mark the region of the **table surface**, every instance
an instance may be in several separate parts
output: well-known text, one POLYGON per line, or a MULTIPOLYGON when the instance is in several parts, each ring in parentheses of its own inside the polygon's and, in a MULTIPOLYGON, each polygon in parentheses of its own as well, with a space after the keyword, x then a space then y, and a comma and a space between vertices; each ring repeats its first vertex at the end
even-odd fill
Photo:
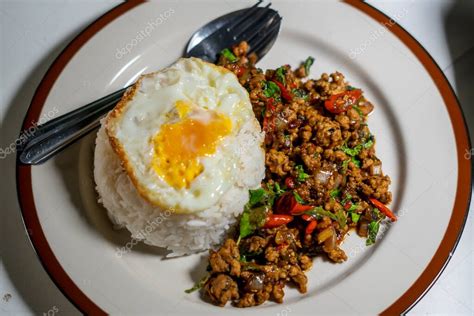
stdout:
MULTIPOLYGON (((71 0, 60 2, 53 0, 40 1, 32 0, 0 0, 0 82, 1 90, 0 95, 1 149, 14 141, 34 91, 51 63, 65 46, 85 27, 105 12, 120 3, 116 1, 71 0)), ((472 139, 474 127, 474 52, 474 1, 393 1, 369 1, 376 7, 390 16, 397 16, 402 10, 406 11, 399 23, 413 35, 432 55, 455 89, 462 104, 472 139)), ((14 154, 0 160, 0 172, 2 180, 0 184, 2 217, 1 221, 0 314, 28 315, 33 314, 79 314, 78 310, 66 299, 50 279, 40 264, 24 230, 16 197, 14 167, 14 154)), ((436 283, 408 314, 428 314, 474 315, 473 278, 473 241, 472 206, 462 238, 446 269, 436 283)))

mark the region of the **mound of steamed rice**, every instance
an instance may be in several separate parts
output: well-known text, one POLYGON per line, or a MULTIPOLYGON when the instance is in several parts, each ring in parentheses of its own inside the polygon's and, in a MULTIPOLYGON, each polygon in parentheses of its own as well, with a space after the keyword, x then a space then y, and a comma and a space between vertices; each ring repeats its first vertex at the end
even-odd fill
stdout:
POLYGON ((143 241, 147 244, 167 248, 171 253, 167 256, 178 256, 194 253, 208 249, 220 243, 225 236, 226 231, 235 223, 238 216, 243 210, 244 205, 249 201, 248 189, 259 187, 265 173, 264 160, 264 152, 261 146, 264 136, 256 120, 251 120, 244 124, 237 137, 239 152, 235 153, 239 158, 238 170, 235 171, 238 176, 235 184, 221 198, 215 205, 198 213, 192 214, 176 214, 152 205, 140 196, 121 164, 120 160, 111 146, 103 123, 97 135, 94 160, 94 175, 100 202, 106 209, 109 217, 114 224, 116 228, 126 228, 131 232, 132 238, 143 241))

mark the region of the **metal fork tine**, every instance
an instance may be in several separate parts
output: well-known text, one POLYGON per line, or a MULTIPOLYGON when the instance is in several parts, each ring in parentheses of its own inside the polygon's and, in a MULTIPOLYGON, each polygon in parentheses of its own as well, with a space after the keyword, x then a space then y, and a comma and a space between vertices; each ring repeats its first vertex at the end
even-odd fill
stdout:
POLYGON ((250 34, 244 34, 243 36, 239 36, 238 38, 234 37, 234 40, 240 40, 240 41, 244 39, 249 43, 256 38, 265 36, 266 29, 267 30, 270 26, 271 28, 276 19, 277 20, 279 16, 278 12, 274 11, 269 14, 264 18, 262 18, 259 22, 252 26, 252 30, 255 30, 250 34))
POLYGON ((254 36, 252 38, 248 43, 250 47, 248 54, 250 54, 254 52, 259 56, 258 51, 260 50, 274 38, 275 37, 271 36, 278 32, 278 28, 280 24, 280 22, 282 18, 278 14, 278 17, 274 19, 270 25, 261 32, 260 32, 254 36))
POLYGON ((272 19, 276 12, 269 9, 270 4, 252 16, 252 19, 249 19, 236 26, 240 29, 234 31, 233 39, 237 41, 238 40, 246 39, 255 33, 255 30, 260 30, 268 21, 272 19))
POLYGON ((248 9, 247 10, 247 11, 243 13, 241 17, 239 17, 236 21, 226 28, 227 33, 228 32, 231 32, 234 28, 245 20, 255 12, 258 8, 259 4, 263 2, 263 0, 259 0, 257 3, 248 9))

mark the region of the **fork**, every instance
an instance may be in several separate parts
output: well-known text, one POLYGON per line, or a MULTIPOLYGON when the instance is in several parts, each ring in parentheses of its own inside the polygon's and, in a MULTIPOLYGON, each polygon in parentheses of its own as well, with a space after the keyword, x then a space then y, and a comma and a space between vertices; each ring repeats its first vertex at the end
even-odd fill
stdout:
MULTIPOLYGON (((281 23, 281 17, 276 10, 270 9, 271 2, 264 7, 259 7, 263 0, 259 0, 256 4, 249 8, 230 13, 210 22, 194 33, 187 45, 184 57, 198 57, 211 62, 215 62, 220 51, 244 40, 248 42, 250 48, 249 53, 255 53, 260 60, 270 49, 277 37, 281 23)), ((66 147, 98 127, 101 119, 115 106, 129 86, 121 89, 97 100, 38 126, 18 150, 18 161, 23 164, 33 165, 43 163, 66 147)))

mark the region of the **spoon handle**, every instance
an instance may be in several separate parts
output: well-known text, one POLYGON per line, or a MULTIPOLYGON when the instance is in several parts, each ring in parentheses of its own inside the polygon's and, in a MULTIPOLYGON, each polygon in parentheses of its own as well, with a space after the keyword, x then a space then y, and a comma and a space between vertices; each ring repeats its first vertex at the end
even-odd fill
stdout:
POLYGON ((24 147, 20 150, 19 161, 24 164, 39 164, 45 161, 59 151, 99 126, 100 120, 107 112, 114 108, 116 104, 121 98, 127 88, 123 88, 102 98, 90 103, 85 106, 42 124, 36 130, 26 141, 24 147))

